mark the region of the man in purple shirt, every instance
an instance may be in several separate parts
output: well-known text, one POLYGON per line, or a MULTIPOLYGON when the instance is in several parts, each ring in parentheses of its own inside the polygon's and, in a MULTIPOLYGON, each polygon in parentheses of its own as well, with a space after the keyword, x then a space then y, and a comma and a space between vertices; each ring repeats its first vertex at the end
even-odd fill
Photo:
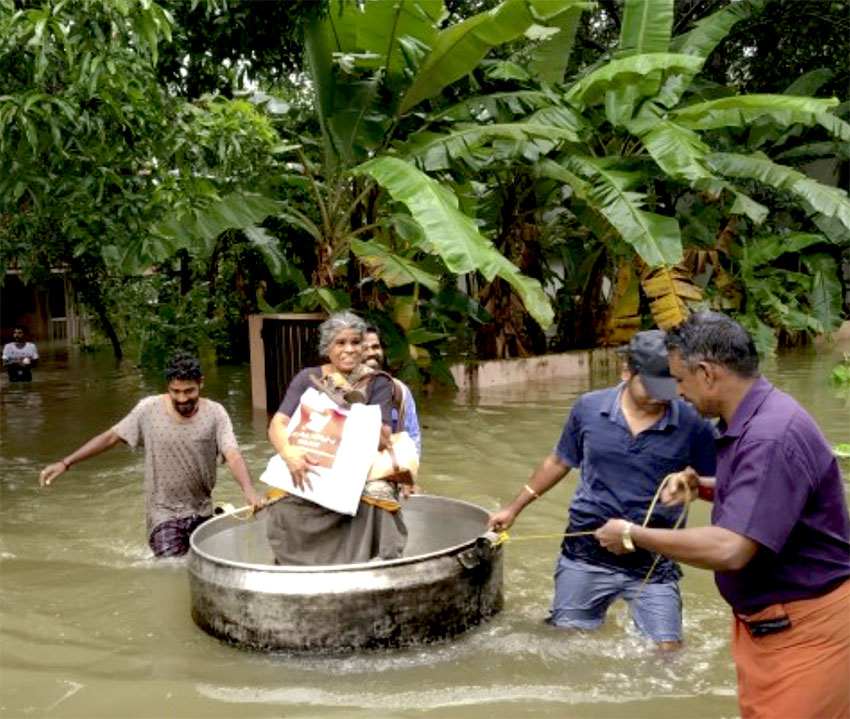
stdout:
POLYGON ((628 536, 633 544, 689 564, 715 570, 718 588, 734 614, 732 649, 738 672, 738 689, 741 717, 850 717, 850 522, 841 474, 831 448, 811 417, 794 399, 776 389, 758 373, 758 361, 752 338, 737 322, 718 312, 696 314, 668 335, 671 374, 677 379, 680 392, 704 414, 720 417, 716 481, 686 469, 674 489, 663 497, 669 505, 679 503, 692 491, 713 502, 712 526, 677 531, 634 527, 622 519, 611 519, 595 533, 601 544, 616 555, 624 551, 622 537, 628 536))

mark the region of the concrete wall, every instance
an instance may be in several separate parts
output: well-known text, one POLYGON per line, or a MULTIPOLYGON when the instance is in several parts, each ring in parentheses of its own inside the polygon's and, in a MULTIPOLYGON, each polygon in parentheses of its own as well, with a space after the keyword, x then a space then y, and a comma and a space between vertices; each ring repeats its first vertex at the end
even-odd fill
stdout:
MULTIPOLYGON (((617 374, 623 359, 612 349, 579 350, 524 359, 496 360, 453 365, 450 371, 460 391, 471 392, 541 380, 572 377, 589 379, 597 373, 617 374)), ((850 321, 845 321, 830 338, 817 338, 816 345, 834 344, 841 348, 850 346, 850 321)))
POLYGON ((475 391, 538 380, 545 380, 569 377, 590 377, 597 372, 613 372, 620 366, 621 358, 611 349, 595 349, 591 350, 578 350, 562 353, 521 359, 499 360, 453 365, 450 371, 460 391, 465 392, 475 391))

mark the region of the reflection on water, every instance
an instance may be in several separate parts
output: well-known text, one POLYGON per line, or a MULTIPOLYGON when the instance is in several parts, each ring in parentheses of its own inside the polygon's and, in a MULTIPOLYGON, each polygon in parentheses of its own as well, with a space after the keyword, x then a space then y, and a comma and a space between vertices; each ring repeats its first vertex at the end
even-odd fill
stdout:
MULTIPOLYGON (((636 637, 624 604, 615 604, 603 629, 594 634, 566 635, 545 626, 558 538, 519 542, 521 535, 561 533, 575 480, 570 477, 525 512, 511 533, 517 540, 506 546, 505 609, 495 620, 449 643, 406 650, 335 657, 311 657, 245 652, 220 643, 197 628, 190 618, 188 584, 183 560, 152 561, 144 536, 141 453, 121 447, 74 468, 47 491, 37 488, 37 468, 60 458, 122 417, 138 399, 161 388, 159 379, 101 358, 52 356, 47 353, 31 385, 9 385, 3 377, 0 467, 0 589, 2 616, 0 654, 0 714, 4 717, 171 717, 388 716, 635 717, 735 717, 734 671, 728 649, 728 610, 716 593, 710 573, 688 568, 682 584, 687 648, 672 656, 659 656, 636 637)), ((474 398, 420 400, 425 454, 421 482, 430 492, 460 498, 493 510, 511 497, 557 440, 565 415, 578 393, 615 380, 602 376, 591 384, 567 380, 496 391, 474 398)), ((796 396, 815 415, 832 443, 847 442, 850 412, 827 385, 826 375, 840 353, 799 352, 764 368, 770 379, 796 396)), ((206 392, 229 409, 253 475, 259 476, 270 454, 263 413, 251 412, 248 368, 220 368, 208 374, 206 392)), ((223 468, 215 498, 241 505, 240 491, 223 468)), ((708 522, 706 504, 694 510, 692 523, 708 522)))

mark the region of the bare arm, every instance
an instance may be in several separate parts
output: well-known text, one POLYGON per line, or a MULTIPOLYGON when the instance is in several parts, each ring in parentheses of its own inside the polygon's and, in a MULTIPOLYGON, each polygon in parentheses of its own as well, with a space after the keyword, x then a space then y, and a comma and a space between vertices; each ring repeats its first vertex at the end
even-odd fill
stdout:
POLYGON ((505 530, 509 528, 523 509, 535 499, 545 493, 559 482, 571 470, 570 466, 561 461, 557 455, 552 451, 541 463, 534 472, 530 480, 516 496, 511 503, 499 511, 492 514, 488 521, 488 527, 497 530, 505 530))
POLYGON ((238 450, 232 450, 224 454, 224 456, 232 475, 241 488, 246 502, 252 506, 254 510, 261 508, 264 503, 255 492, 249 470, 243 457, 238 450))
POLYGON ((44 468, 40 474, 39 482, 41 486, 48 486, 57 478, 75 464, 97 455, 111 448, 123 440, 110 428, 93 438, 65 458, 44 468))
POLYGON ((310 466, 318 463, 307 453, 291 446, 288 440, 287 429, 291 418, 278 412, 273 416, 268 429, 268 438, 288 468, 295 486, 300 489, 312 489, 312 485, 307 475, 310 466))
MULTIPOLYGON (((734 571, 742 569, 755 555, 759 546, 754 540, 721 527, 712 526, 680 530, 662 529, 642 527, 632 524, 630 529, 633 543, 648 550, 697 567, 719 571, 734 571)), ((611 519, 594 534, 602 546, 615 554, 621 554, 626 551, 622 543, 624 526, 629 523, 621 519, 611 519)))

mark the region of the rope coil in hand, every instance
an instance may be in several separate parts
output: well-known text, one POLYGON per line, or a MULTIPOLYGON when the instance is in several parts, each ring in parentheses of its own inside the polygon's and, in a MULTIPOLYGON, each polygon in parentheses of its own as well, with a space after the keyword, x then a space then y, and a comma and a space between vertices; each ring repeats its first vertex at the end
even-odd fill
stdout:
MULTIPOLYGON (((586 530, 575 532, 542 534, 511 537, 507 531, 501 531, 493 545, 498 546, 509 541, 519 541, 556 538, 568 538, 581 536, 594 535, 596 530, 586 530)), ((641 526, 646 528, 663 490, 672 475, 668 475, 659 485, 651 502, 641 526)), ((688 489, 682 510, 672 528, 674 530, 679 528, 683 522, 687 514, 688 505, 697 497, 688 489)), ((650 578, 662 555, 656 553, 654 560, 647 573, 641 583, 641 590, 650 578)))

